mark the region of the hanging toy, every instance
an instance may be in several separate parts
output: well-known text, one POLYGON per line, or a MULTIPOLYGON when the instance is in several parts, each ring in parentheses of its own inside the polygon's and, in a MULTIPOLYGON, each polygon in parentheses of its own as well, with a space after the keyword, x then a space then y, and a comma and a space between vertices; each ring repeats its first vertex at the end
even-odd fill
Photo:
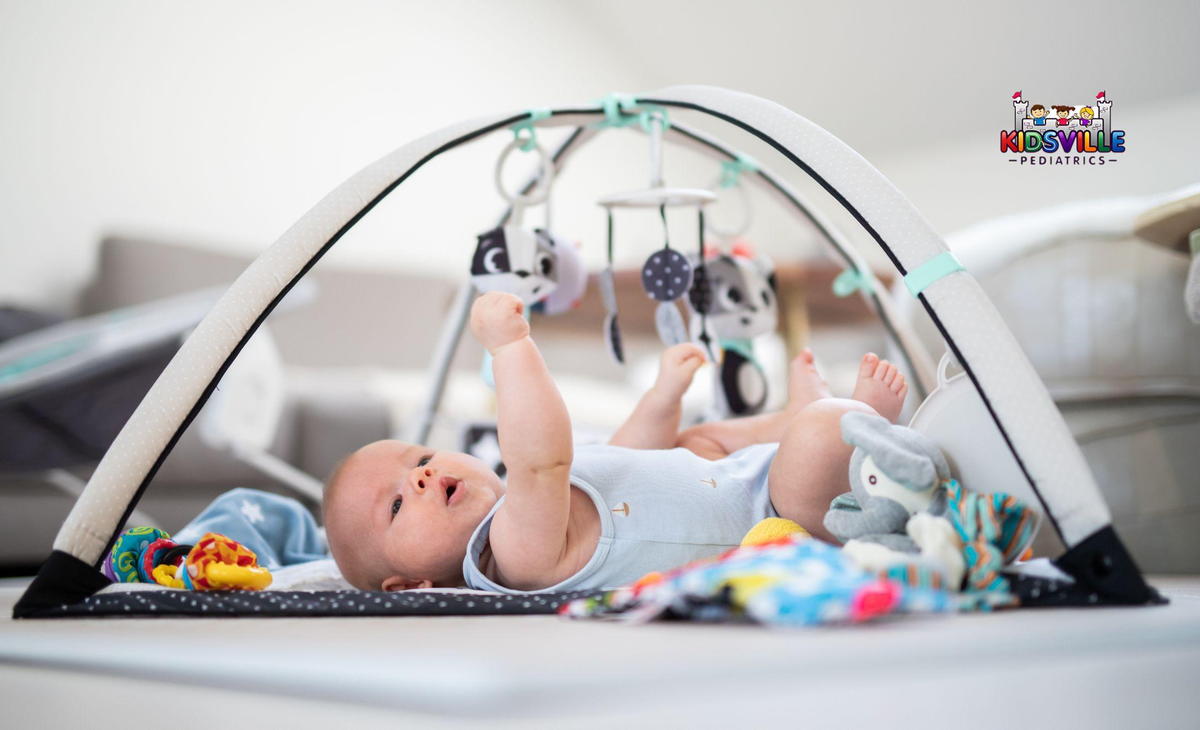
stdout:
POLYGON ((617 303, 615 291, 613 267, 613 217, 612 212, 610 208, 607 212, 607 260, 606 267, 599 276, 599 284, 602 298, 606 312, 603 328, 603 335, 606 349, 616 364, 624 364, 624 353, 619 324, 617 303))
MULTIPOLYGON (((505 147, 496 164, 494 181, 500 194, 511 206, 505 223, 478 236, 471 264, 471 282, 477 292, 499 291, 513 294, 524 302, 526 319, 534 310, 551 315, 568 311, 578 305, 586 291, 587 275, 582 257, 576 247, 550 233, 551 211, 549 199, 554 177, 554 162, 537 142, 532 123, 549 113, 532 111, 530 119, 513 126, 514 139, 505 147), (539 175, 519 194, 512 194, 504 187, 502 171, 508 156, 516 149, 536 152, 540 159, 539 175), (522 225, 525 208, 545 203, 546 227, 529 229, 522 225)), ((491 354, 485 353, 481 365, 481 377, 488 386, 494 388, 491 354)))
MULTIPOLYGON (((694 330, 697 322, 709 324, 716 338, 720 365, 715 372, 719 416, 743 416, 761 412, 767 401, 768 385, 765 372, 754 353, 754 338, 775 330, 778 317, 776 284, 772 265, 766 258, 755 256, 750 246, 740 238, 750 227, 753 212, 748 191, 741 183, 742 173, 760 171, 757 162, 744 154, 722 163, 719 177, 714 186, 717 190, 736 192, 740 201, 741 217, 733 225, 721 226, 710 216, 705 229, 718 240, 712 256, 705 255, 703 248, 697 268, 704 270, 688 299, 692 319, 694 330)), ((707 344, 703 329, 693 334, 707 344)))
POLYGON ((688 299, 691 312, 706 317, 712 332, 716 337, 720 366, 717 370, 718 385, 728 414, 738 416, 760 413, 766 403, 768 388, 765 372, 755 355, 753 338, 775 331, 778 317, 776 283, 772 267, 765 258, 754 257, 744 244, 735 247, 733 253, 720 253, 705 262, 704 283, 695 287, 688 299))
POLYGON ((556 285, 549 295, 533 306, 534 310, 544 315, 553 316, 567 312, 578 307, 586 291, 588 276, 587 267, 578 245, 563 240, 541 229, 535 229, 539 235, 545 235, 551 239, 553 251, 556 255, 554 266, 557 276, 556 285))
POLYGON ((600 280, 607 313, 604 326, 605 342, 615 360, 623 362, 616 311, 616 302, 612 287, 613 209, 621 207, 632 208, 657 208, 663 223, 665 245, 646 260, 641 270, 642 284, 647 295, 658 302, 655 314, 655 324, 660 338, 665 345, 669 346, 689 341, 688 332, 676 302, 690 291, 693 280, 693 268, 686 256, 671 248, 668 235, 666 211, 669 207, 694 206, 700 215, 700 230, 703 231, 703 206, 717 197, 707 190, 665 187, 662 175, 662 135, 669 124, 664 110, 648 105, 638 118, 650 141, 651 183, 649 188, 633 192, 608 195, 598 201, 608 212, 608 266, 600 280))
POLYGON ((514 294, 529 306, 554 291, 557 285, 557 242, 540 230, 530 231, 511 225, 506 225, 481 234, 472 258, 471 281, 478 292, 500 291, 514 294))
POLYGON ((665 207, 661 205, 659 211, 663 222, 664 248, 654 253, 646 260, 641 273, 643 287, 649 297, 659 302, 655 314, 656 329, 664 345, 671 346, 689 341, 688 332, 675 301, 687 294, 692 282, 692 266, 685 256, 670 247, 665 207))
POLYGON ((471 264, 471 281, 478 292, 502 291, 518 296, 527 306, 548 297, 557 288, 559 280, 558 261, 563 244, 545 229, 530 229, 522 226, 525 208, 548 201, 554 175, 553 161, 532 136, 523 137, 514 129, 514 138, 499 156, 495 171, 495 184, 502 197, 510 203, 511 211, 506 223, 479 235, 471 264), (502 176, 503 164, 515 149, 538 152, 541 166, 538 178, 526 192, 514 195, 504 188, 502 176))

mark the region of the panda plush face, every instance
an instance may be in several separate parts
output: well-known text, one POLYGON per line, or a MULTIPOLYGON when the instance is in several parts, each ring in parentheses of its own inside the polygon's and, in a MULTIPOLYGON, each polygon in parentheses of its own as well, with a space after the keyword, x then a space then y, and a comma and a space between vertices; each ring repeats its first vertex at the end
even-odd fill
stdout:
POLYGON ((531 231, 514 226, 502 226, 480 235, 472 258, 471 281, 479 292, 502 291, 516 295, 528 305, 544 298, 556 288, 558 280, 557 245, 551 236, 541 229, 531 231))
POLYGON ((749 339, 773 331, 777 324, 777 300, 774 274, 765 265, 756 260, 741 256, 722 254, 705 263, 710 291, 705 299, 705 312, 711 329, 719 339, 749 339))

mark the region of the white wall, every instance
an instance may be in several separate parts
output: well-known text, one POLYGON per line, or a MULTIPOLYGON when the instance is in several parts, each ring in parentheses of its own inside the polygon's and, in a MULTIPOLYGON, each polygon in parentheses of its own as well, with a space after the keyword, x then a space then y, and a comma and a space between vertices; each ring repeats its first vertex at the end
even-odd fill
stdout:
MULTIPOLYGON (((678 82, 716 83, 771 97, 824 125, 879 165, 943 232, 987 216, 1085 197, 1163 190, 1200 179, 1200 141, 1193 132, 1200 117, 1200 45, 1187 36, 1200 26, 1200 5, 1179 1, 1134 7, 1118 0, 1024 4, 912 3, 837 4, 680 2, 210 2, 198 6, 129 0, 28 3, 0 1, 0 300, 68 309, 93 263, 96 241, 106 231, 141 231, 248 253, 262 249, 339 181, 402 143, 429 130, 484 112, 594 100, 610 90, 638 91, 678 82), (1010 120, 1009 94, 1018 87, 1031 98, 1082 100, 1106 87, 1131 148, 1119 164, 1105 169, 1017 170, 997 152, 997 131, 1010 120), (942 136, 929 133, 929 109, 938 103, 962 110, 960 124, 942 136)), ((501 136, 439 159, 357 228, 331 256, 343 264, 461 270, 475 233, 489 226, 500 205, 490 183, 492 161, 505 139, 501 136)), ((585 242, 595 261, 604 228, 592 199, 605 191, 641 186, 645 176, 644 150, 629 133, 600 140, 580 156, 557 189, 556 228, 585 242)), ((761 204, 754 233, 766 249, 808 251, 808 233, 761 204)), ((704 183, 713 171, 675 154, 667 162, 674 182, 704 183)), ((652 220, 623 223, 622 236, 652 246, 652 220)))

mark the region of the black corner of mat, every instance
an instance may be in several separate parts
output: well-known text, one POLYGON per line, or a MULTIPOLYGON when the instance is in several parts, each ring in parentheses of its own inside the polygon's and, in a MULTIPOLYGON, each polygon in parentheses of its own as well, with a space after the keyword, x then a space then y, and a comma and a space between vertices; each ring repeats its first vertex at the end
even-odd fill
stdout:
POLYGON ((1096 595, 1102 604, 1143 605, 1154 605, 1168 603, 1166 599, 1155 589, 1146 583, 1142 574, 1111 525, 1094 533, 1070 549, 1055 561, 1059 568, 1076 579, 1078 588, 1096 595))
POLYGON ((331 591, 221 591, 199 592, 170 589, 152 589, 101 593, 73 603, 59 603, 37 614, 39 618, 92 618, 101 617, 124 618, 157 616, 177 618, 196 617, 252 617, 421 616, 517 615, 554 614, 563 604, 575 599, 599 595, 596 591, 583 591, 526 595, 477 594, 451 590, 437 591, 381 592, 351 590, 331 591))
POLYGON ((13 608, 13 618, 32 618, 45 616, 65 609, 92 595, 111 582, 91 565, 66 552, 54 550, 43 564, 34 579, 13 608))

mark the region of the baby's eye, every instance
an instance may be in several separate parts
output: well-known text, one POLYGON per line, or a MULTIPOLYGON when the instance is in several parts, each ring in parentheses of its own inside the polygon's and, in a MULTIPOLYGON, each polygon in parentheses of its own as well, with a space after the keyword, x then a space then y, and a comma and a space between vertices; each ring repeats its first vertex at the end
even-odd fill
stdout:
POLYGON ((430 461, 432 456, 424 456, 418 461, 417 466, 423 466, 427 465, 430 461))
POLYGON ((402 498, 398 497, 391 502, 391 516, 394 518, 401 506, 402 502, 402 498))

